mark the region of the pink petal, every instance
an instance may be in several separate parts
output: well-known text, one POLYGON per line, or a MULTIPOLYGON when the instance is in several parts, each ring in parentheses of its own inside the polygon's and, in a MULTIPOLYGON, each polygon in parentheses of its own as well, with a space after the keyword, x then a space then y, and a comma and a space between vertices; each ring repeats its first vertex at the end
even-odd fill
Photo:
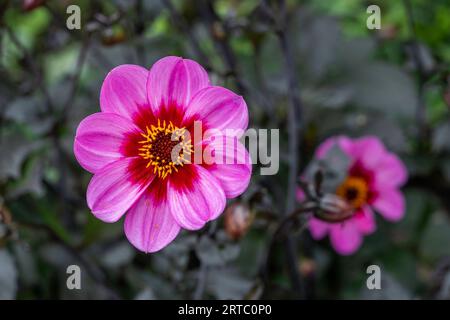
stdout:
POLYGON ((374 202, 373 205, 378 212, 386 219, 390 221, 398 221, 403 218, 405 211, 405 202, 403 194, 398 190, 394 188, 387 189, 381 190, 374 202))
POLYGON ((381 162, 387 152, 383 144, 380 139, 374 136, 369 136, 355 140, 351 152, 353 157, 360 161, 364 168, 369 169, 377 169, 377 165, 381 162))
POLYGON ((223 130, 226 129, 238 129, 245 130, 248 125, 248 111, 247 106, 243 98, 237 95, 231 91, 222 87, 212 86, 203 89, 194 96, 189 105, 184 116, 184 123, 188 122, 193 119, 200 121, 202 121, 202 128, 223 130))
POLYGON ((146 84, 148 76, 148 70, 142 67, 135 65, 120 65, 109 72, 104 81, 101 89, 100 98, 100 104, 102 112, 109 113, 115 113, 132 120, 135 115, 139 113, 139 109, 147 107, 148 105, 146 89, 146 84))
POLYGON ((298 202, 301 202, 305 200, 306 198, 306 196, 302 188, 298 187, 296 190, 296 198, 298 202))
POLYGON ((365 206, 362 208, 357 212, 355 214, 351 219, 353 220, 356 225, 357 229, 363 234, 366 235, 370 234, 374 232, 376 228, 376 224, 374 215, 370 207, 369 206, 365 206))
POLYGON ((152 67, 149 73, 147 85, 148 100, 155 113, 164 106, 169 107, 174 105, 179 108, 185 109, 194 95, 200 90, 210 85, 207 72, 195 61, 172 56, 168 56, 157 61, 152 67))
POLYGON ((211 174, 218 180, 224 191, 227 198, 234 198, 241 194, 247 189, 251 176, 252 168, 250 156, 246 149, 239 141, 237 137, 215 136, 210 137, 213 141, 210 142, 205 146, 204 153, 210 154, 214 155, 212 159, 204 159, 209 165, 205 166, 211 174))
POLYGON ((92 212, 97 218, 106 222, 115 222, 129 209, 148 187, 154 178, 149 172, 136 173, 131 170, 133 163, 136 159, 132 158, 122 158, 106 166, 99 171, 95 173, 88 186, 87 193, 87 203, 92 212), (139 176, 145 174, 145 176, 139 176))
POLYGON ((329 150, 336 144, 338 144, 339 148, 343 151, 348 155, 350 156, 352 155, 348 152, 351 147, 353 143, 351 139, 345 136, 334 136, 328 138, 320 144, 315 153, 315 155, 317 159, 321 159, 325 157, 329 150))
POLYGON ((316 149, 316 156, 318 159, 325 157, 327 152, 332 148, 336 142, 342 150, 350 157, 356 161, 360 161, 364 168, 369 169, 375 169, 387 154, 388 154, 383 144, 380 139, 374 136, 369 136, 353 140, 345 136, 335 136, 327 139, 316 149))
POLYGON ((224 210, 226 202, 225 194, 218 180, 203 167, 195 165, 189 165, 195 167, 189 170, 195 170, 195 176, 190 186, 184 185, 180 185, 171 180, 168 181, 167 199, 170 211, 174 218, 181 227, 190 230, 196 230, 202 228, 205 223, 218 217, 224 210))
POLYGON ((312 236, 315 240, 319 240, 325 237, 328 233, 331 228, 331 224, 318 219, 314 217, 312 217, 309 221, 309 222, 308 226, 312 236))
POLYGON ((121 150, 126 135, 140 130, 134 124, 125 118, 116 114, 100 113, 96 113, 85 118, 78 126, 75 138, 74 147, 74 153, 80 165, 88 171, 94 173, 98 171, 105 166, 123 157, 121 150))
POLYGON ((362 243, 362 236, 357 227, 350 219, 348 221, 341 223, 333 225, 330 234, 330 238, 332 245, 337 252, 342 255, 350 255, 358 250, 362 243))
POLYGON ((386 153, 374 172, 375 172, 375 182, 378 189, 383 189, 391 187, 397 187, 402 185, 406 182, 407 178, 407 170, 405 166, 401 160, 394 154, 390 153, 386 153))
POLYGON ((148 192, 143 194, 138 201, 132 206, 126 215, 124 226, 125 233, 129 241, 138 249, 144 252, 156 252, 163 248, 173 241, 180 231, 180 227, 173 218, 168 209, 167 203, 157 199, 152 193, 148 192))
POLYGON ((323 141, 317 148, 315 152, 315 156, 317 159, 321 159, 325 157, 329 150, 337 143, 338 137, 330 137, 323 141))

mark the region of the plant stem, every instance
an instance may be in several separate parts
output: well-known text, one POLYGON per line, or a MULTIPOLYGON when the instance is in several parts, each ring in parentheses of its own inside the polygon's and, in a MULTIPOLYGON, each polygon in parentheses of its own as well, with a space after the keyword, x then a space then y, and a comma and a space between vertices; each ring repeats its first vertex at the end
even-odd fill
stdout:
POLYGON ((418 93, 418 102, 416 112, 417 135, 419 142, 424 142, 426 139, 428 134, 427 131, 426 107, 424 99, 424 90, 426 79, 426 71, 423 64, 421 56, 419 44, 418 43, 416 30, 415 21, 413 13, 411 1, 409 0, 404 0, 404 4, 408 22, 408 25, 412 40, 411 41, 411 51, 414 64, 416 69, 418 73, 418 81, 417 85, 418 93))
MULTIPOLYGON (((302 124, 302 110, 303 108, 299 93, 300 93, 299 83, 295 71, 295 66, 290 45, 287 38, 286 25, 287 18, 286 5, 284 0, 279 1, 279 14, 276 27, 276 32, 284 60, 285 73, 288 79, 288 93, 291 106, 288 110, 288 137, 289 171, 285 212, 286 215, 294 210, 296 201, 296 195, 297 179, 299 174, 298 165, 300 159, 299 155, 300 141, 299 137, 302 124)), ((297 256, 295 245, 293 238, 290 235, 285 241, 289 274, 290 276, 293 288, 298 293, 299 297, 303 296, 300 276, 298 270, 299 259, 297 256)))

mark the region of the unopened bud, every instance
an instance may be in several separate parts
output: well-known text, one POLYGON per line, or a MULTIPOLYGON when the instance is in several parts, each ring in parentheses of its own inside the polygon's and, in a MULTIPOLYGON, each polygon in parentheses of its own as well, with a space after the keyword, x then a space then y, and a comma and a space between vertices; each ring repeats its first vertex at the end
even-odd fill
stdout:
POLYGON ((214 22, 211 28, 212 28, 212 33, 215 39, 221 40, 225 38, 226 34, 223 25, 219 22, 214 22))
POLYGON ((23 0, 22 5, 22 9, 25 11, 30 11, 44 4, 44 0, 23 0))
POLYGON ((11 215, 8 209, 0 204, 0 247, 2 247, 10 234, 12 220, 11 215))
POLYGON ((253 215, 250 209, 247 204, 240 202, 235 202, 228 207, 225 212, 224 220, 225 226, 225 230, 229 237, 234 240, 238 240, 246 234, 249 228, 253 221, 253 215))
POLYGON ((126 40, 126 36, 125 31, 121 28, 109 28, 104 31, 102 35, 102 43, 106 46, 111 46, 122 42, 126 40))
POLYGON ((300 263, 299 268, 300 273, 304 276, 308 276, 312 274, 316 271, 317 267, 316 263, 313 259, 307 258, 303 258, 300 263))
POLYGON ((398 28, 394 25, 384 25, 378 32, 378 37, 382 40, 390 40, 395 39, 398 33, 398 28))
POLYGON ((12 220, 12 218, 9 210, 4 206, 1 206, 0 204, 0 223, 7 225, 11 224, 12 220))

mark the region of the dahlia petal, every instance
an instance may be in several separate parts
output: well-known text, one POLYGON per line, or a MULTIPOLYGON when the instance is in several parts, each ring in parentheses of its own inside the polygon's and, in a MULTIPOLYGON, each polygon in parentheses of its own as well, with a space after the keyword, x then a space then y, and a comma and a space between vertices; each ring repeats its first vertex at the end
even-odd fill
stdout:
POLYGON ((364 168, 371 169, 375 169, 388 153, 380 139, 374 136, 369 136, 353 140, 345 136, 335 136, 327 139, 317 148, 316 155, 318 159, 325 157, 328 152, 336 142, 339 146, 348 156, 356 161, 360 161, 364 168))
POLYGON ((351 219, 353 220, 356 225, 357 229, 363 234, 366 235, 370 234, 374 232, 376 228, 376 224, 375 219, 373 212, 369 206, 364 206, 357 212, 354 215, 351 219))
POLYGON ((237 137, 218 136, 209 137, 213 140, 205 146, 205 152, 209 154, 213 154, 213 159, 204 159, 207 161, 212 161, 206 167, 209 172, 218 180, 224 191, 227 198, 233 198, 241 194, 247 189, 251 176, 252 168, 250 156, 246 149, 239 141, 237 137))
POLYGON ((202 228, 205 223, 218 217, 224 210, 226 202, 225 194, 218 180, 203 167, 195 165, 190 165, 195 167, 195 177, 190 188, 177 186, 171 179, 168 183, 167 198, 170 211, 173 217, 181 227, 190 230, 196 230, 202 228))
POLYGON ((120 65, 109 72, 102 85, 100 96, 100 105, 102 112, 109 113, 115 113, 132 120, 135 115, 139 113, 139 109, 148 106, 147 94, 146 89, 146 84, 148 76, 148 70, 142 67, 135 65, 120 65))
POLYGON ((89 116, 82 120, 77 129, 74 144, 74 154, 81 166, 91 173, 95 173, 105 166, 115 161, 124 156, 121 151, 121 146, 126 135, 139 130, 132 122, 125 118, 116 114, 106 113, 97 113, 89 116))
POLYGON ((146 172, 144 177, 137 176, 144 173, 137 173, 130 169, 136 158, 122 158, 104 167, 94 175, 89 184, 87 190, 87 203, 92 212, 97 218, 106 222, 115 222, 128 210, 143 193, 150 184, 154 177, 146 172))
POLYGON ((378 164, 382 161, 387 152, 383 144, 380 139, 374 136, 369 136, 367 137, 361 138, 354 141, 351 151, 353 157, 360 161, 364 168, 369 169, 376 169, 378 164))
POLYGON ((296 198, 298 202, 301 202, 305 200, 306 198, 306 196, 302 188, 298 187, 296 190, 296 198))
POLYGON ((387 220, 392 221, 398 221, 402 219, 404 215, 405 211, 405 202, 403 194, 398 190, 394 188, 387 189, 381 190, 379 194, 373 203, 373 207, 387 220))
POLYGON ((170 106, 174 105, 180 108, 186 108, 193 96, 200 90, 210 85, 207 72, 195 61, 174 56, 170 56, 158 60, 152 67, 149 73, 147 83, 147 88, 148 100, 152 108, 156 114, 162 106, 170 106))
POLYGON ((330 223, 325 222, 316 218, 312 217, 309 221, 308 227, 312 236, 315 240, 319 240, 325 237, 328 233, 331 228, 330 227, 330 223))
POLYGON ((225 88, 216 86, 211 86, 201 90, 194 96, 190 102, 183 119, 184 122, 194 119, 202 122, 203 126, 209 129, 218 129, 216 130, 232 129, 245 130, 248 125, 248 111, 246 103, 242 97, 225 88))
POLYGON ((351 139, 345 136, 334 136, 328 138, 320 144, 315 153, 316 158, 320 159, 325 157, 329 150, 336 144, 340 147, 340 149, 350 156, 350 152, 349 151, 351 148, 353 143, 352 143, 351 139))
POLYGON ((317 148, 315 153, 315 157, 319 159, 320 159, 324 158, 330 149, 337 143, 338 137, 332 137, 325 139, 317 148))
POLYGON ((390 153, 386 153, 375 171, 375 181, 377 188, 381 190, 386 188, 393 187, 397 187, 402 185, 406 182, 407 178, 407 170, 405 166, 401 160, 394 154, 390 153))
POLYGON ((352 220, 348 220, 348 221, 334 225, 333 226, 330 232, 330 240, 334 248, 339 254, 344 255, 350 255, 358 250, 362 243, 362 236, 355 224, 352 220))
POLYGON ((125 233, 129 241, 138 249, 147 253, 159 251, 173 241, 180 231, 180 227, 173 218, 168 209, 167 203, 157 199, 152 193, 148 192, 142 195, 130 209, 127 213, 125 218, 124 227, 125 233))

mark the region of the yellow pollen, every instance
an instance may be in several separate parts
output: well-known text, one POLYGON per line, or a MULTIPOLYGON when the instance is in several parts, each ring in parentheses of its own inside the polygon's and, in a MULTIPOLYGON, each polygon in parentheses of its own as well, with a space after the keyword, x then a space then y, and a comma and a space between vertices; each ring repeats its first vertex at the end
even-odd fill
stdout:
POLYGON ((160 178, 164 179, 173 172, 177 172, 179 167, 187 163, 190 163, 189 156, 193 151, 193 147, 191 141, 187 136, 187 132, 185 128, 179 128, 174 126, 172 122, 161 121, 158 119, 157 126, 153 125, 146 127, 146 132, 141 134, 144 138, 144 140, 140 141, 139 155, 144 159, 148 161, 146 168, 153 166, 153 173, 157 175, 160 178))
POLYGON ((368 186, 365 180, 360 177, 350 176, 336 189, 336 194, 347 201, 353 208, 357 209, 363 206, 367 202, 368 198, 368 186))

